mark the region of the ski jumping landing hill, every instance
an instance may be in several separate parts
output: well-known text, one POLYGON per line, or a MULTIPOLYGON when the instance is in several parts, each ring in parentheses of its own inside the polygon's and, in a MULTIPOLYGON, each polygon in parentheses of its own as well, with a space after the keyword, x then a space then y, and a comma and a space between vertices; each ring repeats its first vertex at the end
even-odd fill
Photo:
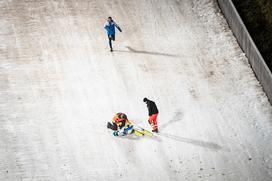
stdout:
POLYGON ((272 110, 244 55, 239 47, 217 5, 215 0, 111 0, 68 0, 64 1, 50 0, 31 1, 27 0, 0 0, 0 177, 0 181, 57 180, 83 181, 96 180, 212 180, 216 181, 227 180, 260 180, 265 181, 272 180, 272 110), (158 119, 160 128, 159 139, 144 138, 138 139, 113 137, 106 127, 106 122, 111 120, 115 113, 121 111, 126 113, 131 120, 148 129, 147 118, 147 110, 142 100, 144 96, 156 102, 160 111, 158 119), (117 33, 113 53, 109 52, 107 38, 103 28, 107 16, 112 16, 123 29, 123 33, 117 33))

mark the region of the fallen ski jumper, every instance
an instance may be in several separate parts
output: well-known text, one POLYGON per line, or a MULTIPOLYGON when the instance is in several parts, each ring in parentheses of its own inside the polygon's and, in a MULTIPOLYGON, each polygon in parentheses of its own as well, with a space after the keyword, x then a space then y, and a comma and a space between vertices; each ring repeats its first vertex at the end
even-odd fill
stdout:
POLYGON ((127 114, 121 113, 117 113, 113 118, 112 123, 108 122, 106 127, 113 130, 113 135, 116 136, 125 136, 129 135, 134 134, 138 136, 142 136, 146 135, 149 136, 153 136, 153 134, 147 130, 144 129, 140 127, 133 125, 128 119, 126 115, 127 114))

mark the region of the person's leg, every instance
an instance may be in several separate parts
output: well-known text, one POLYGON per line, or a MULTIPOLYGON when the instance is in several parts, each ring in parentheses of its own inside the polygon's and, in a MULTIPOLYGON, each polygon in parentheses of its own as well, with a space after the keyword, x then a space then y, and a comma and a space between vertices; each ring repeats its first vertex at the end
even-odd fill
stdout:
POLYGON ((153 125, 153 130, 155 130, 155 132, 158 132, 158 127, 157 118, 158 114, 155 114, 154 116, 153 123, 154 127, 153 125))
POLYGON ((151 125, 153 133, 154 132, 158 132, 158 128, 157 119, 158 114, 154 114, 150 116, 149 121, 150 126, 151 125))
POLYGON ((110 50, 112 51, 113 50, 112 47, 112 41, 111 43, 112 39, 112 35, 109 35, 108 38, 109 38, 109 42, 110 50))

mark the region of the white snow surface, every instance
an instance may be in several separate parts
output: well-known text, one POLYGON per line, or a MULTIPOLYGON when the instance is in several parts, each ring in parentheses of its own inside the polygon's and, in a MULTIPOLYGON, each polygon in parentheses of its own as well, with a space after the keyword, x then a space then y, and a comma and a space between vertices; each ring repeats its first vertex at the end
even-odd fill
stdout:
POLYGON ((59 0, 0 0, 0 7, 0 181, 47 181, 132 180, 145 180, 164 181, 168 180, 249 181, 272 181, 272 109, 244 54, 238 45, 215 0, 59 0), (129 119, 150 130, 146 105, 141 101, 145 96, 156 102, 160 112, 158 119, 160 133, 155 138, 145 137, 114 137, 105 125, 118 112, 126 113, 129 119), (109 51, 107 36, 103 26, 109 15, 123 28, 123 33, 117 32, 114 44, 114 52, 109 51))

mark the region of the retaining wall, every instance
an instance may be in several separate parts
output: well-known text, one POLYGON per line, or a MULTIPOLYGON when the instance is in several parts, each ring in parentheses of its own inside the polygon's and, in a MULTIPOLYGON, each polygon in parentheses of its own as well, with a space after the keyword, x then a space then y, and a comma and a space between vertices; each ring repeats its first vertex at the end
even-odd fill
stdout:
POLYGON ((247 30, 234 5, 232 1, 233 0, 218 0, 218 3, 227 21, 243 51, 244 51, 248 59, 257 78, 261 84, 271 104, 272 104, 272 74, 268 67, 259 51, 247 30))

